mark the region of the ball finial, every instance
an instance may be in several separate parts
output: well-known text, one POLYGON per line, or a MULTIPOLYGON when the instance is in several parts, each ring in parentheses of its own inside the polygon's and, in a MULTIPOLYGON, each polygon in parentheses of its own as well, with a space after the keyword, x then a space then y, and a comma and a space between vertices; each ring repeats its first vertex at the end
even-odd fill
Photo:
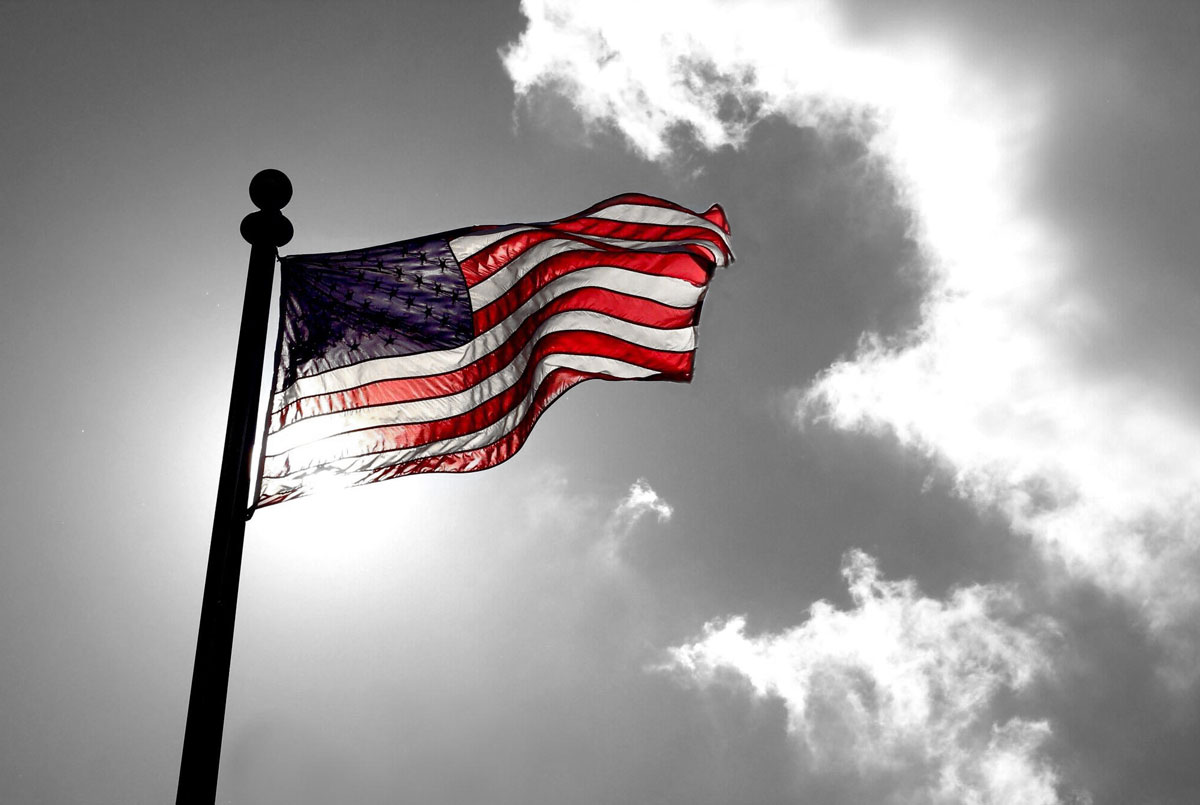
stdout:
POLYGON ((259 210, 246 216, 241 223, 240 230, 242 237, 248 242, 254 245, 266 245, 278 248, 290 242, 294 233, 291 222, 278 210, 259 210))
POLYGON ((257 173, 250 182, 249 189, 250 198, 253 204, 262 210, 279 210, 288 204, 292 196, 292 186, 288 177, 281 171, 274 169, 266 169, 257 173))

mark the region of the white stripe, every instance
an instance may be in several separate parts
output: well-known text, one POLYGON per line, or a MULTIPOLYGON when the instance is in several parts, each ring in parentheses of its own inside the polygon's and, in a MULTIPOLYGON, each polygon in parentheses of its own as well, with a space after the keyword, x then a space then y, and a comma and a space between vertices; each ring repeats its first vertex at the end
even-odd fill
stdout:
MULTIPOLYGON (((501 439, 520 423, 528 411, 541 384, 553 369, 562 368, 601 374, 620 379, 633 379, 654 376, 655 370, 615 359, 590 355, 554 354, 539 362, 533 373, 533 381, 525 397, 502 418, 478 431, 419 446, 361 456, 349 455, 329 461, 322 460, 328 453, 328 446, 318 442, 295 451, 295 456, 282 455, 267 458, 264 470, 266 476, 278 475, 285 465, 285 458, 293 459, 289 478, 314 467, 349 472, 380 469, 430 456, 476 449, 487 446, 501 439)), ((370 431, 364 431, 361 441, 350 445, 342 454, 372 449, 370 431)), ((268 482, 281 485, 281 479, 264 478, 264 493, 269 495, 268 482)))
POLYGON ((535 330, 529 342, 508 364, 477 384, 451 395, 346 410, 307 418, 292 423, 271 434, 267 455, 274 456, 308 443, 350 430, 395 424, 407 424, 436 421, 465 413, 506 391, 520 379, 539 340, 555 332, 584 331, 606 334, 649 349, 680 353, 689 352, 695 348, 695 327, 664 330, 633 324, 591 311, 569 311, 552 317, 535 330))
POLYGON ((302 377, 275 397, 274 413, 300 398, 350 389, 368 383, 386 379, 416 377, 439 374, 467 366, 499 348, 528 317, 560 296, 584 285, 644 296, 678 308, 693 307, 703 296, 706 289, 676 278, 648 275, 616 267, 593 267, 562 276, 550 283, 505 319, 467 344, 447 350, 371 360, 308 377, 302 377))
POLYGON ((720 236, 728 244, 728 235, 717 225, 700 215, 657 206, 637 204, 617 204, 592 213, 589 217, 643 224, 674 226, 691 226, 707 228, 720 236))
MULTIPOLYGON (((541 242, 528 249, 483 281, 468 289, 474 309, 478 310, 502 296, 542 262, 556 255, 573 251, 590 249, 589 244, 578 240, 556 238, 541 242)), ((629 250, 644 252, 665 251, 669 253, 684 253, 678 246, 685 243, 696 244, 706 247, 711 253, 714 248, 711 243, 699 240, 673 241, 627 241, 608 238, 588 237, 590 241, 629 246, 629 250), (639 249, 631 244, 639 244, 639 249)), ((725 258, 721 257, 717 260, 718 264, 725 258)))
POLYGON ((460 263, 496 242, 513 234, 534 229, 535 227, 524 225, 511 225, 489 228, 485 231, 461 236, 448 241, 448 245, 457 261, 460 263))

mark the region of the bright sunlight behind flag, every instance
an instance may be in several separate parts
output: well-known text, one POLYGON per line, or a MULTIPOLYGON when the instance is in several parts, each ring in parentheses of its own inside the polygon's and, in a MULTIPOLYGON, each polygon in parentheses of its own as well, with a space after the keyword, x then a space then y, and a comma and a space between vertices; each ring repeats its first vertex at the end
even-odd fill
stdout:
POLYGON ((325 486, 355 486, 420 472, 464 472, 487 468, 507 460, 520 448, 540 414, 568 388, 588 378, 689 381, 692 377, 699 311, 713 270, 732 262, 728 223, 719 205, 701 214, 653 197, 629 194, 612 198, 578 214, 550 223, 480 226, 361 250, 283 258, 279 344, 257 506, 262 506, 305 495, 325 486))

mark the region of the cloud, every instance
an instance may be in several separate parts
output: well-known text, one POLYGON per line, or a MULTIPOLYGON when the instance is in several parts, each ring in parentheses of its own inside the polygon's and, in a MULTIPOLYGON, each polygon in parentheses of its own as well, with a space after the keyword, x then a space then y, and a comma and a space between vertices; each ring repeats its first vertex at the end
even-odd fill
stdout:
POLYGON ((627 494, 619 503, 615 509, 609 523, 610 532, 625 535, 647 514, 654 513, 659 522, 667 522, 672 516, 674 511, 672 506, 660 497, 644 478, 638 478, 630 487, 627 494))
POLYGON ((573 490, 563 469, 557 466, 543 466, 531 473, 526 489, 519 497, 522 512, 521 539, 541 553, 545 553, 542 543, 547 533, 570 536, 563 544, 574 563, 584 558, 599 565, 595 569, 606 575, 622 563, 622 554, 639 523, 652 515, 658 523, 667 523, 674 514, 674 507, 661 497, 645 478, 637 478, 615 504, 606 503, 594 493, 573 490))
POLYGON ((686 2, 574 4, 552 0, 531 0, 522 4, 530 25, 503 57, 519 97, 532 104, 545 92, 567 96, 590 131, 617 131, 647 159, 668 160, 681 143, 705 149, 743 146, 751 129, 767 117, 855 136, 865 145, 864 162, 891 175, 901 203, 913 212, 911 236, 918 245, 928 287, 918 327, 900 339, 865 333, 854 355, 829 367, 804 389, 798 417, 894 438, 945 467, 962 495, 987 509, 1000 511, 1072 579, 1086 579, 1132 603, 1160 636, 1185 638, 1200 606, 1200 588, 1193 582, 1200 565, 1200 418, 1178 394, 1134 366, 1106 367, 1091 353, 1119 322, 1089 287, 1090 267, 1079 260, 1088 251, 1033 204, 1035 156, 1060 87, 1028 62, 1004 70, 956 49, 952 38, 906 32, 857 36, 833 4, 825 2, 742 2, 686 2))
POLYGON ((744 617, 708 623, 698 641, 670 649, 670 660, 663 668, 706 687, 724 682, 746 683, 757 697, 774 697, 786 707, 788 732, 800 743, 813 773, 839 775, 856 780, 860 795, 872 791, 873 801, 895 803, 963 803, 1027 805, 1058 803, 1058 775, 1041 751, 1051 732, 1047 723, 1001 713, 1000 694, 1023 691, 1047 668, 1052 631, 1044 621, 1019 624, 1020 607, 1009 589, 978 585, 956 590, 944 601, 922 596, 913 581, 884 581, 872 557, 856 550, 847 554, 843 570, 854 606, 843 611, 822 600, 813 605, 805 623, 777 634, 747 635, 744 617))
POLYGON ((669 521, 673 514, 673 507, 659 496, 644 478, 638 478, 630 487, 626 495, 613 510, 605 524, 603 538, 599 544, 599 548, 604 560, 610 564, 619 563, 622 549, 637 524, 648 515, 654 514, 660 524, 669 521))

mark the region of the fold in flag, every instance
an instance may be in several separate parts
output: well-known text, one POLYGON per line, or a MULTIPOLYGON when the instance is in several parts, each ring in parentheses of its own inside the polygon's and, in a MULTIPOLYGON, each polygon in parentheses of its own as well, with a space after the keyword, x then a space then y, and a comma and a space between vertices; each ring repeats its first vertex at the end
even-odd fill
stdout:
POLYGON ((487 468, 507 460, 520 448, 541 413, 568 388, 590 378, 688 381, 692 378, 698 315, 713 270, 732 262, 727 220, 718 205, 701 214, 651 196, 618 196, 572 216, 548 223, 481 226, 354 251, 282 258, 280 326, 274 384, 263 450, 257 507, 301 496, 325 486, 355 486, 420 472, 463 472, 487 468))

